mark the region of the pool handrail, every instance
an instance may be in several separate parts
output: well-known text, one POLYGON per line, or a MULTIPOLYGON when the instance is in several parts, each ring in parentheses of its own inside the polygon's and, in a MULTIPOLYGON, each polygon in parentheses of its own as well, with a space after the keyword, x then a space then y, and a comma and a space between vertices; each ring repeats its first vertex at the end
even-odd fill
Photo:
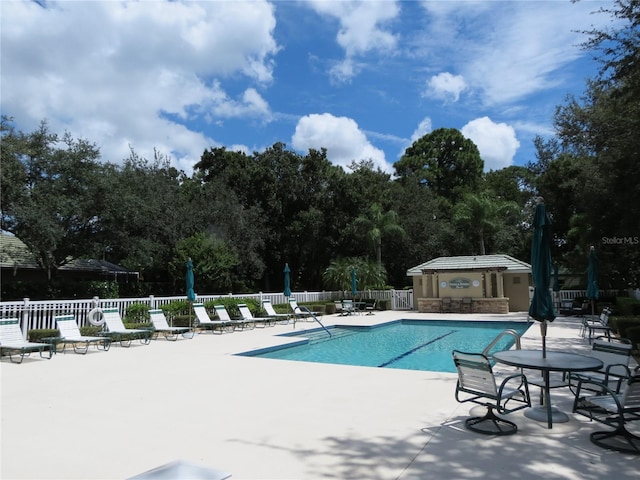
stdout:
POLYGON ((330 337, 332 337, 332 335, 330 331, 325 327, 315 315, 312 311, 311 311, 305 306, 298 306, 298 308, 313 317, 316 322, 327 332, 330 337))
POLYGON ((516 349, 520 351, 521 347, 520 337, 518 332, 512 329, 507 329, 500 333, 482 352, 485 356, 489 356, 489 353, 494 346, 498 343, 503 336, 510 335, 514 337, 515 341, 516 349))

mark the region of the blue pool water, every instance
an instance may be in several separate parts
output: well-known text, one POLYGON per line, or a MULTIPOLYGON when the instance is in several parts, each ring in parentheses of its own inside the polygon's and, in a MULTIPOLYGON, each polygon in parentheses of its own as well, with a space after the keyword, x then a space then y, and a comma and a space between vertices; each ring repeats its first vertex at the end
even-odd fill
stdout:
MULTIPOLYGON (((532 324, 521 322, 444 321, 427 321, 402 320, 373 327, 330 327, 331 338, 324 329, 318 329, 286 335, 303 337, 297 345, 241 353, 241 355, 275 359, 375 367, 446 372, 455 372, 451 352, 455 349, 467 352, 482 352, 503 330, 512 329, 522 335, 532 324)), ((492 350, 496 351, 510 348, 516 340, 508 334, 502 338, 492 350)))

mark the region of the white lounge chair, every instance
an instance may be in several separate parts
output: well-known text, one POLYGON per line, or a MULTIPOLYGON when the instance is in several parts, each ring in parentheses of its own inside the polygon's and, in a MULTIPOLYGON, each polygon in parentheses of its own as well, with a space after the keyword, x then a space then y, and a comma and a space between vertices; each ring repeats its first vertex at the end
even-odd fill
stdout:
POLYGON ((291 315, 286 313, 277 313, 274 308, 272 302, 268 299, 264 299, 262 302, 262 307, 269 317, 276 319, 279 323, 284 324, 288 323, 291 315))
MULTIPOLYGON (((154 334, 156 339, 160 333, 168 340, 172 341, 176 341, 179 335, 183 335, 186 339, 186 334, 191 331, 189 327, 171 327, 168 323, 164 313, 161 309, 151 309, 149 312, 150 318, 154 328, 154 334)), ((193 334, 192 336, 189 338, 193 338, 193 334)))
POLYGON ((452 354, 458 374, 458 380, 455 393, 456 400, 461 403, 470 402, 488 407, 485 415, 481 417, 473 417, 466 419, 465 425, 468 429, 479 433, 493 435, 509 435, 517 432, 517 427, 515 423, 499 417, 495 415, 494 410, 501 414, 507 414, 524 408, 531 407, 527 378, 521 373, 510 375, 503 379, 498 387, 489 359, 482 353, 466 353, 454 350, 452 354), (507 407, 508 402, 515 402, 516 406, 512 408, 507 407))
POLYGON ((197 327, 200 328, 209 330, 213 333, 234 332, 234 325, 232 321, 216 320, 212 320, 206 310, 203 303, 194 303, 193 306, 197 321, 197 327))
POLYGON ((52 345, 47 343, 29 342, 24 340, 23 334, 17 318, 11 318, 0 320, 0 354, 5 353, 9 355, 11 362, 21 364, 25 356, 29 356, 33 352, 39 352, 41 358, 51 359, 52 353, 52 345), (19 355, 19 359, 14 359, 14 355, 19 355), (48 352, 48 356, 45 356, 45 352, 48 352))
POLYGON ((122 347, 130 347, 132 339, 138 339, 143 344, 149 344, 151 339, 152 331, 148 329, 129 329, 125 327, 121 318, 118 308, 105 308, 102 310, 104 321, 107 331, 102 333, 110 338, 114 341, 119 341, 122 347))
POLYGON ((587 380, 579 382, 574 402, 573 412, 587 417, 598 422, 615 427, 613 431, 603 431, 590 433, 590 440, 595 444, 603 448, 633 454, 640 454, 640 437, 631 433, 626 427, 626 423, 640 420, 640 375, 629 379, 625 389, 622 393, 618 393, 598 382, 587 380), (581 396, 583 388, 590 390, 600 390, 597 395, 581 396))
POLYGON ((74 315, 63 315, 54 317, 61 337, 62 351, 63 353, 67 344, 72 345, 75 353, 84 354, 88 352, 89 346, 93 343, 97 348, 105 351, 109 350, 111 343, 111 338, 103 336, 83 336, 80 330, 74 315))
POLYGON ((308 309, 303 310, 299 307, 295 298, 289 297, 289 303, 291 308, 295 316, 295 318, 299 318, 307 320, 313 321, 313 316, 318 316, 322 314, 319 312, 313 312, 308 309))
POLYGON ((253 317, 253 316, 249 308, 246 304, 238 304, 238 309, 244 321, 254 321, 256 327, 260 327, 271 326, 275 325, 275 320, 270 317, 253 317))
POLYGON ((256 320, 246 319, 231 319, 224 305, 215 305, 214 310, 216 314, 220 320, 228 323, 241 330, 247 329, 251 329, 255 328, 256 320))

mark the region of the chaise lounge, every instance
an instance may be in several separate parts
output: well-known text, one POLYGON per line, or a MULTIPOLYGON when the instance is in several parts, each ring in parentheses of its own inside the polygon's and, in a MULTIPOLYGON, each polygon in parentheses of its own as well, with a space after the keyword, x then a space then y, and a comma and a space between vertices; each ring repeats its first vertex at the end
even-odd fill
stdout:
POLYGON ((74 315, 63 315, 54 317, 61 337, 62 351, 63 353, 67 344, 72 345, 75 353, 84 354, 88 352, 89 346, 93 343, 97 348, 105 351, 109 350, 111 343, 111 339, 104 336, 83 336, 75 319, 74 315))
POLYGON ((9 355, 11 362, 19 364, 23 362, 24 356, 28 357, 33 352, 39 352, 41 358, 51 359, 52 353, 52 346, 47 343, 38 343, 25 341, 17 318, 9 318, 11 319, 0 320, 0 354, 5 353, 9 355), (48 352, 48 356, 45 356, 45 352, 48 352), (19 357, 14 359, 14 355, 19 357))

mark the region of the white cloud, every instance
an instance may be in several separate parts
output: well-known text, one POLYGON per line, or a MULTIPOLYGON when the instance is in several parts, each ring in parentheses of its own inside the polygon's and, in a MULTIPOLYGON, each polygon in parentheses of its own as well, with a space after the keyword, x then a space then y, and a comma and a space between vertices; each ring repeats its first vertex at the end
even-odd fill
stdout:
POLYGON ((400 12, 398 2, 392 1, 338 1, 312 0, 304 3, 321 15, 329 16, 338 19, 340 23, 340 27, 336 37, 337 42, 345 52, 345 59, 329 70, 335 81, 347 81, 358 73, 359 69, 355 68, 351 61, 353 57, 365 55, 372 51, 389 52, 397 46, 398 37, 384 28, 385 24, 397 17, 400 12))
POLYGON ((427 83, 428 89, 424 92, 423 96, 431 96, 446 100, 453 100, 453 102, 458 102, 460 95, 466 88, 466 84, 463 77, 460 75, 454 75, 448 72, 444 72, 431 77, 427 83))
POLYGON ((502 169, 511 165, 515 154, 520 145, 519 141, 517 140, 514 128, 504 123, 494 123, 489 117, 480 117, 468 123, 461 129, 461 133, 467 138, 471 140, 475 143, 479 150, 481 157, 484 161, 484 167, 485 171, 502 169))
POLYGON ((609 19, 592 15, 600 6, 609 2, 553 2, 553 8, 541 8, 541 2, 468 2, 463 9, 458 2, 427 2, 421 3, 428 15, 425 31, 415 42, 414 49, 430 60, 434 59, 433 51, 438 51, 437 60, 430 64, 431 68, 454 68, 463 75, 468 88, 481 94, 481 102, 487 105, 504 104, 521 100, 529 95, 562 85, 565 80, 565 67, 578 58, 588 54, 576 46, 587 39, 580 32, 609 19))
POLYGON ((265 1, 245 2, 180 2, 166 1, 144 2, 46 2, 44 7, 34 2, 2 2, 2 112, 15 117, 20 129, 27 131, 34 129, 41 120, 47 119, 53 132, 61 133, 66 130, 73 135, 97 142, 105 159, 116 163, 127 157, 130 143, 140 156, 153 157, 153 147, 174 158, 174 162, 189 171, 204 149, 217 143, 205 134, 184 127, 189 122, 215 123, 227 117, 257 117, 267 121, 271 118, 269 105, 252 84, 264 85, 272 82, 273 56, 280 50, 273 36, 275 25, 274 6, 265 1), (228 96, 222 85, 229 77, 234 80, 237 93, 228 96))
POLYGON ((411 137, 411 141, 412 143, 432 131, 432 122, 429 117, 425 117, 419 124, 417 128, 414 131, 411 137))
POLYGON ((366 160, 372 160, 375 166, 385 171, 390 171, 390 165, 386 162, 384 152, 372 145, 353 119, 345 117, 337 117, 327 113, 306 115, 299 120, 291 141, 293 148, 306 153, 310 148, 317 149, 326 148, 328 158, 332 163, 346 167, 353 161, 366 160))

